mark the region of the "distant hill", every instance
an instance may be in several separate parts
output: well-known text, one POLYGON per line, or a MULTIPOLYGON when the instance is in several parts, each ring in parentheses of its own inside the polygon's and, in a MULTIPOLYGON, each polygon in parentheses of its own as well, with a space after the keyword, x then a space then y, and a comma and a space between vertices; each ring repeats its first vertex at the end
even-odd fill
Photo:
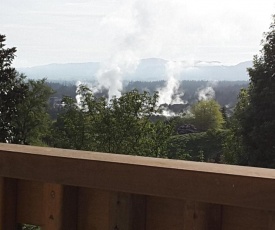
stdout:
MULTIPOLYGON (((100 67, 100 62, 88 62, 86 63, 51 64, 41 66, 37 66, 26 68, 18 68, 17 70, 22 73, 26 74, 28 78, 36 79, 47 78, 48 80, 59 81, 78 81, 76 80, 85 81, 94 80, 96 74, 100 67)), ((215 80, 238 81, 245 81, 249 79, 246 69, 252 66, 252 62, 250 61, 239 63, 238 65, 224 66, 217 62, 207 62, 197 61, 194 65, 185 68, 180 76, 180 80, 204 80, 211 81, 215 80)), ((165 66, 168 61, 163 59, 153 58, 142 59, 139 64, 136 70, 133 74, 124 76, 123 80, 142 81, 147 81, 166 80, 166 75, 165 66)), ((184 66, 187 64, 183 62, 184 66)))

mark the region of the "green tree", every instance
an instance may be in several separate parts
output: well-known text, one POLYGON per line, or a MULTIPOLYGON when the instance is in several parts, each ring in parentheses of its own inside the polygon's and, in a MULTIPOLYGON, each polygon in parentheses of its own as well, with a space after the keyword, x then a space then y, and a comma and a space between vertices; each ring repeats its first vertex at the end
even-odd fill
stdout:
POLYGON ((196 127, 200 130, 205 131, 209 129, 218 129, 222 127, 224 121, 223 118, 219 104, 214 100, 203 100, 193 105, 191 111, 194 116, 194 123, 196 127))
POLYGON ((77 105, 75 100, 69 97, 64 97, 63 102, 64 106, 57 118, 57 119, 53 124, 51 137, 49 141, 49 144, 55 147, 71 149, 84 150, 92 150, 89 146, 93 143, 88 144, 92 141, 88 136, 88 131, 89 127, 88 118, 86 111, 82 109, 77 105))
MULTIPOLYGON (((249 105, 249 99, 248 90, 246 89, 241 89, 241 90, 238 96, 238 101, 234 109, 234 113, 233 115, 227 123, 228 123, 228 130, 223 146, 223 163, 234 164, 246 164, 247 160, 247 152, 245 151, 244 150, 243 146, 244 122, 243 122, 248 114, 247 109, 249 105)), ((245 124, 249 126, 249 123, 245 124)))
POLYGON ((135 90, 125 93, 119 98, 113 97, 108 104, 106 99, 102 97, 96 98, 87 87, 83 86, 79 89, 78 94, 80 99, 77 105, 73 98, 66 98, 64 110, 59 116, 55 125, 54 132, 57 136, 53 141, 59 141, 52 144, 57 147, 61 147, 115 153, 136 155, 157 156, 161 156, 165 145, 171 131, 170 126, 160 121, 154 123, 150 121, 150 117, 158 112, 157 104, 158 94, 151 95, 146 92, 140 93, 135 90))
POLYGON ((253 67, 248 70, 250 78, 250 84, 247 93, 248 93, 246 107, 236 116, 241 127, 240 132, 242 139, 245 155, 241 164, 244 164, 254 166, 275 168, 275 164, 275 119, 274 115, 275 107, 275 16, 273 16, 273 21, 271 24, 269 32, 266 33, 263 42, 263 46, 260 55, 254 57, 253 67))
POLYGON ((174 159, 179 159, 195 161, 215 162, 217 163, 221 162, 221 156, 223 152, 223 146, 224 140, 227 135, 227 130, 208 130, 207 132, 193 133, 186 134, 182 135, 175 135, 170 137, 168 143, 166 152, 167 158, 174 159))
POLYGON ((48 134, 51 120, 47 111, 48 107, 48 103, 49 97, 53 94, 53 90, 46 84, 46 79, 41 80, 30 80, 26 83, 28 87, 28 91, 26 92, 25 97, 18 105, 17 110, 18 117, 12 121, 13 127, 15 127, 15 131, 13 143, 29 144, 34 144, 39 145, 43 144, 43 138, 48 134))
POLYGON ((13 121, 18 118, 18 105, 25 99, 28 88, 27 84, 24 81, 24 75, 20 74, 11 66, 15 56, 16 51, 16 47, 10 48, 6 48, 4 43, 6 39, 5 35, 0 35, 0 142, 13 142, 15 135, 15 129, 13 121))

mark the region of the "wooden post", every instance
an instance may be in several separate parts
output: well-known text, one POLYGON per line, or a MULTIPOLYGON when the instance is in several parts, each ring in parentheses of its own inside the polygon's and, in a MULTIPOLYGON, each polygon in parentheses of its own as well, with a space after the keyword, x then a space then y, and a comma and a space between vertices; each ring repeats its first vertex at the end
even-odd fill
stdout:
POLYGON ((109 230, 109 210, 110 192, 106 191, 92 189, 84 188, 79 188, 78 197, 78 224, 77 229, 80 230, 96 229, 109 230))
POLYGON ((251 230, 257 230, 261 229, 266 230, 273 229, 275 228, 271 228, 274 220, 272 220, 272 214, 271 217, 267 211, 254 209, 250 209, 238 207, 228 206, 224 206, 223 209, 223 221, 222 226, 223 224, 223 230, 233 230, 231 229, 238 230, 248 229, 251 230))
POLYGON ((17 228, 17 224, 16 220, 17 210, 16 208, 17 204, 17 180, 15 179, 5 178, 1 178, 0 185, 0 194, 1 206, 0 215, 1 213, 0 222, 0 229, 7 230, 5 229, 12 230, 16 230, 17 228))
POLYGON ((62 204, 63 202, 62 209, 62 229, 69 230, 77 230, 78 214, 78 187, 70 186, 63 186, 63 199, 62 204))
POLYGON ((131 230, 145 230, 146 228, 146 224, 147 206, 147 200, 146 196, 133 194, 131 197, 132 197, 132 211, 131 209, 132 214, 131 221, 131 230))
POLYGON ((61 213, 62 207, 62 187, 61 185, 30 181, 20 180, 18 183, 18 200, 17 211, 18 215, 17 218, 17 222, 23 224, 30 224, 40 226, 45 230, 57 230, 61 229, 62 217, 61 213))
POLYGON ((45 226, 42 230, 62 230, 62 211, 63 191, 63 187, 60 185, 56 184, 52 184, 46 183, 48 184, 44 184, 44 197, 43 201, 45 206, 44 215, 44 222, 45 226))
POLYGON ((184 220, 184 230, 194 229, 199 230, 218 230, 222 229, 222 208, 220 205, 204 203, 193 201, 186 201, 185 205, 184 220))
POLYGON ((131 228, 131 194, 113 192, 111 195, 110 204, 110 224, 109 229, 112 230, 130 230, 131 228))
POLYGON ((4 198, 3 200, 4 196, 4 178, 2 177, 0 177, 0 229, 3 229, 3 223, 4 207, 4 198))
POLYGON ((269 213, 268 211, 269 219, 269 223, 268 230, 274 230, 275 228, 275 212, 274 211, 270 211, 269 213))
POLYGON ((182 230, 184 225, 184 218, 185 204, 184 200, 179 200, 167 198, 157 197, 153 197, 149 196, 151 197, 147 197, 147 209, 146 226, 146 230, 166 230, 170 229, 177 230, 182 230))

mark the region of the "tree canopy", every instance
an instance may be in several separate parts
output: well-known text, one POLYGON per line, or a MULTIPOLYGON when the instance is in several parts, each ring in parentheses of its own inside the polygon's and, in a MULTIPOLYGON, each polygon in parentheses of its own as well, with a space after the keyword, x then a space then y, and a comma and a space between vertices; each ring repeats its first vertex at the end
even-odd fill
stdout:
POLYGON ((53 145, 57 147, 91 150, 95 151, 116 153, 138 155, 155 156, 159 156, 162 152, 171 131, 170 126, 160 121, 154 123, 149 120, 151 116, 159 112, 157 105, 158 94, 151 95, 147 92, 140 93, 135 90, 124 93, 119 98, 113 97, 109 102, 103 97, 96 98, 91 91, 83 85, 78 91, 79 99, 78 105, 73 98, 67 97, 64 100, 64 109, 60 114, 54 126, 55 137, 53 139, 53 145))
POLYGON ((222 116, 220 105, 214 100, 202 100, 193 105, 191 111, 194 116, 194 123, 196 127, 200 130, 205 131, 209 129, 217 129, 221 128, 224 121, 223 120, 223 114, 222 116))
POLYGON ((46 84, 45 79, 36 81, 32 80, 26 80, 24 75, 17 72, 16 69, 12 67, 12 63, 15 57, 16 49, 15 47, 11 48, 5 48, 5 35, 0 35, 0 142, 28 144, 36 142, 44 135, 49 126, 49 117, 47 112, 48 100, 53 91, 46 84))
POLYGON ((0 35, 0 142, 12 142, 15 137, 15 129, 14 125, 12 121, 18 117, 18 108, 19 104, 23 101, 27 93, 28 87, 24 81, 24 76, 16 71, 11 65, 15 57, 16 47, 10 48, 5 48, 5 43, 4 45, 6 39, 5 35, 0 35))
POLYGON ((262 48, 260 54, 254 57, 253 67, 248 70, 250 78, 250 84, 247 92, 242 91, 235 112, 238 127, 237 134, 242 138, 243 153, 239 161, 241 164, 254 166, 275 168, 275 164, 275 118, 274 114, 275 108, 275 17, 273 17, 273 21, 271 24, 270 29, 265 35, 265 37, 262 43, 262 48))

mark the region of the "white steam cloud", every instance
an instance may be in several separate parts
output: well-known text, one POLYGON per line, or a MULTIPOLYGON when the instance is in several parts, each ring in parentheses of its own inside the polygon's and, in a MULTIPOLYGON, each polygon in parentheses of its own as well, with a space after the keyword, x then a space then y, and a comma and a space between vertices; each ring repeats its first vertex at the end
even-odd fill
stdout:
POLYGON ((117 97, 121 97, 121 92, 123 88, 123 77, 124 75, 133 73, 136 69, 138 65, 139 61, 138 59, 131 50, 127 50, 113 56, 108 62, 106 62, 102 63, 100 70, 97 72, 96 77, 100 88, 104 88, 108 89, 108 91, 109 101, 113 96, 117 97))
POLYGON ((131 2, 125 1, 123 6, 119 10, 108 16, 102 21, 102 27, 108 30, 111 27, 116 27, 118 31, 121 31, 121 34, 116 35, 113 39, 117 41, 118 45, 113 51, 108 61, 105 61, 96 75, 100 87, 108 89, 109 101, 113 96, 120 97, 122 89, 124 76, 134 73, 138 65, 141 58, 141 54, 147 49, 151 49, 156 45, 149 35, 154 27, 153 22, 154 21, 151 17, 151 12, 150 7, 145 4, 139 4, 141 1, 131 2))
POLYGON ((165 67, 166 69, 166 77, 167 75, 166 83, 164 87, 160 89, 158 89, 159 93, 159 104, 184 104, 184 100, 183 102, 180 97, 183 95, 183 92, 179 92, 180 82, 178 79, 179 76, 182 72, 184 67, 182 62, 170 61, 168 62, 167 62, 165 67))
POLYGON ((200 89, 197 91, 198 99, 199 101, 204 100, 210 100, 215 98, 215 90, 212 88, 218 83, 216 82, 208 82, 207 86, 204 88, 200 89))

